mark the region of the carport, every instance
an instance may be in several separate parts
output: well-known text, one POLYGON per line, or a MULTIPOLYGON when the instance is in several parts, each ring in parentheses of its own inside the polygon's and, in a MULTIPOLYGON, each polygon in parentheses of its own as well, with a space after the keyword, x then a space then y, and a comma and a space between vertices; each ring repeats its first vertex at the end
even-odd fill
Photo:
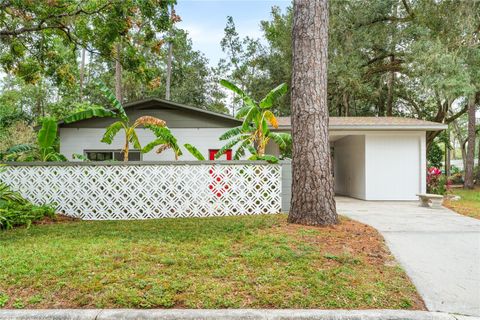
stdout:
MULTIPOLYGON (((329 125, 329 137, 332 154, 332 163, 335 181, 335 190, 337 194, 364 200, 417 200, 416 194, 426 192, 426 131, 439 131, 445 129, 447 125, 417 119, 394 117, 331 117, 329 125)), ((291 130, 289 117, 279 118, 280 131, 287 131, 291 130)), ((284 170, 286 175, 283 179, 288 179, 288 172, 284 170)), ((269 148, 270 152, 275 151, 269 148)))

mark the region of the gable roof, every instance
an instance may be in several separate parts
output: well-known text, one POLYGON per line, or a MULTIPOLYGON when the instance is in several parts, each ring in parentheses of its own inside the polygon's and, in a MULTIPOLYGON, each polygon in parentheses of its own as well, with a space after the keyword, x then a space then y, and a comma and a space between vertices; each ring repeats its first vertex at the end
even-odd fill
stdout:
MULTIPOLYGON (((329 117, 329 129, 332 130, 416 130, 437 131, 446 129, 447 125, 440 123, 430 121, 401 117, 329 117)), ((278 117, 279 129, 287 130, 291 129, 291 117, 278 117)))
MULTIPOLYGON (((134 101, 124 104, 124 109, 126 110, 138 108, 146 108, 154 106, 161 106, 166 109, 173 109, 190 111, 196 113, 206 115, 210 117, 215 118, 221 120, 229 120, 240 124, 243 122, 232 116, 212 111, 190 106, 183 104, 178 103, 171 101, 158 98, 147 98, 140 100, 134 101)), ((58 122, 59 127, 66 124, 63 120, 58 122)), ((99 117, 95 117, 93 118, 84 120, 80 120, 79 122, 88 121, 99 117)))

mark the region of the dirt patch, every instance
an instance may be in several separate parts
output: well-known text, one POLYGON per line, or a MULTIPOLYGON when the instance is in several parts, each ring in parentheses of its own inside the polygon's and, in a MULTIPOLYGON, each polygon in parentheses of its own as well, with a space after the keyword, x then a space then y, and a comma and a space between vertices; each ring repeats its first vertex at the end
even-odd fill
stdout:
POLYGON ((53 217, 46 217, 41 220, 36 221, 32 224, 37 225, 47 225, 63 223, 69 223, 81 221, 81 219, 75 218, 61 214, 57 214, 53 217))

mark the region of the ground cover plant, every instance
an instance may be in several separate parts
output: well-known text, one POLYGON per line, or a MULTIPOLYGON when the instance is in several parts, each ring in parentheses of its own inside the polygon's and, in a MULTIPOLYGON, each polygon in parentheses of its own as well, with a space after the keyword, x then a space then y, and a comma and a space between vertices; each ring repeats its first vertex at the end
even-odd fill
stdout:
POLYGON ((451 188, 450 191, 451 194, 460 196, 460 200, 453 201, 451 200, 446 200, 444 203, 445 206, 455 211, 460 214, 472 217, 473 218, 480 219, 480 187, 477 187, 473 190, 469 190, 461 188, 451 188))
POLYGON ((0 233, 0 306, 6 308, 108 308, 297 308, 390 308, 423 309, 423 304, 414 287, 386 249, 382 239, 374 229, 344 218, 338 226, 320 228, 287 224, 285 215, 250 216, 168 219, 133 221, 85 221, 37 226, 27 229, 16 229, 0 233))
MULTIPOLYGON (((43 219, 46 217, 53 218, 55 215, 55 209, 53 205, 44 205, 38 206, 33 204, 21 196, 21 194, 13 190, 6 184, 0 181, 0 231, 3 229, 10 229, 19 226, 25 226, 29 227, 32 223, 43 219)), ((0 170, 2 170, 1 166, 0 170)))

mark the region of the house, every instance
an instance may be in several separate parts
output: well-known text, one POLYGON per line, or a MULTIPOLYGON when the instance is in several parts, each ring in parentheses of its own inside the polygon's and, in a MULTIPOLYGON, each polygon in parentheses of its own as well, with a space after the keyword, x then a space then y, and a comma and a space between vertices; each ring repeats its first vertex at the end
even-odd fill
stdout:
MULTIPOLYGON (((415 200, 417 193, 426 191, 426 132, 444 130, 446 126, 438 123, 408 118, 388 117, 331 117, 329 126, 336 190, 336 194, 367 200, 415 200)), ((194 145, 208 158, 213 159, 214 153, 226 143, 217 138, 230 128, 240 125, 241 121, 230 116, 159 99, 147 99, 127 104, 125 109, 129 117, 134 120, 141 116, 148 115, 164 119, 181 146, 186 143, 194 145)), ((107 126, 116 119, 104 118, 93 118, 68 124, 59 123, 60 141, 60 152, 73 161, 73 154, 81 154, 94 161, 111 160, 122 160, 121 149, 124 143, 122 135, 118 135, 111 146, 100 141, 107 126)), ((131 150, 130 161, 147 161, 174 160, 171 149, 157 155, 154 151, 143 155, 137 150, 131 150)), ((142 144, 152 141, 155 136, 148 130, 139 127, 138 135, 142 144)), ((291 126, 289 117, 280 117, 278 131, 289 131, 291 126)), ((276 145, 272 144, 267 147, 267 153, 278 155, 279 151, 276 145)), ((181 160, 196 160, 189 152, 184 152, 181 160)), ((225 155, 223 159, 231 160, 231 152, 225 155)))

